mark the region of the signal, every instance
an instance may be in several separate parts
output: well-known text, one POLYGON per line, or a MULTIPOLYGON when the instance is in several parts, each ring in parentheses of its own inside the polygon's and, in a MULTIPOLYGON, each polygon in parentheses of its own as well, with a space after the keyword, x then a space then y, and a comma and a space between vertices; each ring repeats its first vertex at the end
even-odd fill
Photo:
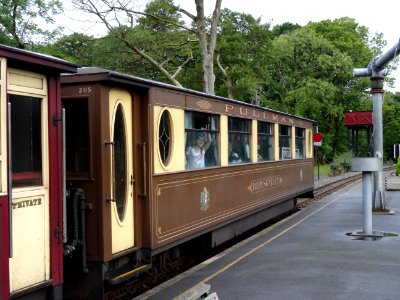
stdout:
POLYGON ((323 138, 321 133, 317 132, 313 135, 314 146, 321 146, 322 144, 322 138, 323 138))

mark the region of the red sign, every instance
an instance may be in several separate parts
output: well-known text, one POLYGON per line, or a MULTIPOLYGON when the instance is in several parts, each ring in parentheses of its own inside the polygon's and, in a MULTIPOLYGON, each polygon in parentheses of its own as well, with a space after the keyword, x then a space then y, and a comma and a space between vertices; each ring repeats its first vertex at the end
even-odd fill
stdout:
POLYGON ((313 138, 314 142, 322 142, 322 134, 318 132, 315 132, 313 138))

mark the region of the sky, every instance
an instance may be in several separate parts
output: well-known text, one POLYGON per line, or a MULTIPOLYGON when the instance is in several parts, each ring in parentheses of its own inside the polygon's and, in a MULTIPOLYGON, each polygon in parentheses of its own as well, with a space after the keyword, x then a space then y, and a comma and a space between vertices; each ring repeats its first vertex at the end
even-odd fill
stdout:
MULTIPOLYGON (((233 11, 250 14, 255 18, 261 18, 262 23, 269 23, 273 26, 287 22, 294 23, 304 26, 310 21, 315 22, 329 19, 332 20, 344 17, 349 17, 355 19, 358 24, 369 28, 371 36, 377 32, 383 33, 384 38, 387 42, 387 46, 383 50, 383 54, 399 42, 400 34, 400 27, 397 23, 399 18, 400 4, 400 0, 385 0, 381 2, 374 0, 276 0, 272 1, 266 0, 222 0, 222 8, 227 8, 233 11)), ((174 0, 174 2, 190 12, 195 13, 195 0, 174 0)), ((204 0, 206 14, 211 15, 215 5, 215 0, 204 0)), ((388 90, 395 91, 400 91, 400 70, 390 75, 396 79, 395 88, 388 90)), ((69 30, 75 30, 73 26, 79 26, 81 27, 85 25, 76 21, 68 24, 69 30)), ((362 68, 367 66, 356 66, 362 68)), ((85 26, 91 26, 87 24, 85 26)))

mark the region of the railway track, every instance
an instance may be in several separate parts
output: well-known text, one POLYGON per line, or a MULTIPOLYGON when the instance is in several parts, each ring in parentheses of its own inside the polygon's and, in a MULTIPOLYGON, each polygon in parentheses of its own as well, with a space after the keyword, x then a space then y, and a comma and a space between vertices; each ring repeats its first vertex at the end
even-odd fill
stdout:
POLYGON ((314 198, 306 198, 298 199, 296 206, 299 210, 314 202, 319 200, 336 191, 356 181, 361 179, 361 173, 354 173, 354 175, 350 175, 334 179, 327 183, 316 187, 314 190, 314 198))
MULTIPOLYGON (((341 188, 343 188, 348 185, 362 178, 362 174, 359 172, 350 172, 340 176, 331 178, 326 183, 317 181, 315 183, 314 194, 314 198, 310 198, 298 199, 296 207, 301 209, 310 204, 321 199, 334 192, 341 188)), ((394 167, 384 167, 383 171, 390 171, 394 170, 394 167)))

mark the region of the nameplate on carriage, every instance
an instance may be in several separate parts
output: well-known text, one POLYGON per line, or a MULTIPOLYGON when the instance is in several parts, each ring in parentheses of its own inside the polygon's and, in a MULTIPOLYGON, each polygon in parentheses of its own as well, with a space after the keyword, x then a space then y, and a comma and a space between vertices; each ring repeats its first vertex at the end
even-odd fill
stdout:
POLYGON ((281 176, 279 175, 275 176, 273 176, 259 179, 251 181, 249 187, 248 185, 248 190, 252 191, 250 192, 252 193, 259 192, 270 188, 277 185, 281 184, 283 180, 281 176))
POLYGON ((13 205, 13 209, 26 208, 28 207, 42 205, 43 199, 41 198, 33 198, 31 199, 27 199, 16 202, 11 205, 13 205))

